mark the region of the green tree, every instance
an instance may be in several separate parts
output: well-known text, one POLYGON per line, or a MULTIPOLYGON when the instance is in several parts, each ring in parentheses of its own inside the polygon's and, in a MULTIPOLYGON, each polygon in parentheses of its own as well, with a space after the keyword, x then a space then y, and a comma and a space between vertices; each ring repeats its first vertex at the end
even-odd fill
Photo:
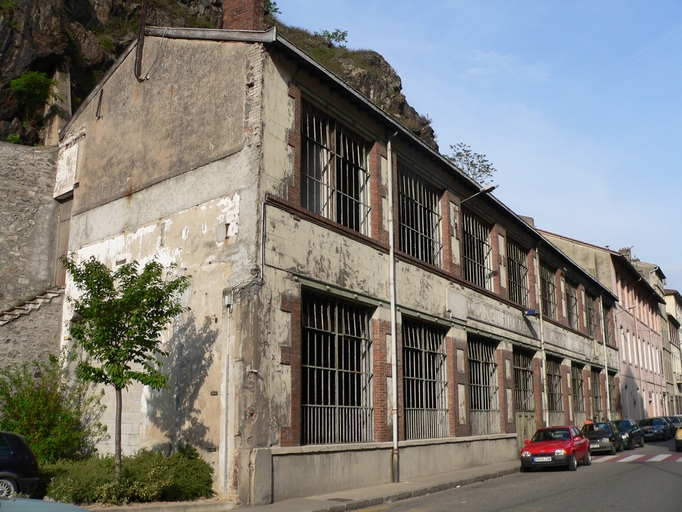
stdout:
POLYGON ((473 152, 469 146, 463 143, 459 143, 455 145, 450 145, 450 148, 454 153, 444 156, 466 174, 482 186, 492 183, 493 173, 498 172, 487 159, 485 155, 481 155, 473 152))
POLYGON ((116 400, 115 425, 115 450, 116 478, 121 479, 121 430, 122 390, 135 382, 157 389, 165 387, 167 376, 161 372, 162 361, 158 358, 168 354, 161 349, 160 334, 175 317, 188 309, 180 305, 180 298, 189 286, 189 277, 184 276, 168 279, 164 277, 164 267, 157 261, 148 262, 140 272, 138 261, 130 262, 113 271, 92 257, 79 265, 71 258, 62 258, 62 263, 82 295, 69 298, 78 318, 70 325, 70 333, 76 344, 84 350, 86 357, 78 364, 77 375, 85 381, 114 387, 116 400))
POLYGON ((61 100, 61 97, 56 93, 54 89, 58 82, 49 78, 47 74, 34 71, 29 71, 22 74, 19 78, 15 79, 10 82, 10 89, 18 93, 20 105, 24 108, 26 121, 32 119, 36 110, 44 105, 50 99, 61 100))
POLYGON ((106 429, 98 420, 101 410, 100 397, 89 392, 89 385, 71 378, 67 357, 58 358, 52 355, 47 362, 37 361, 32 363, 16 364, 0 369, 0 430, 18 432, 25 436, 29 445, 35 454, 40 464, 51 463, 59 459, 75 459, 89 455, 95 451, 95 443, 105 434, 106 429))

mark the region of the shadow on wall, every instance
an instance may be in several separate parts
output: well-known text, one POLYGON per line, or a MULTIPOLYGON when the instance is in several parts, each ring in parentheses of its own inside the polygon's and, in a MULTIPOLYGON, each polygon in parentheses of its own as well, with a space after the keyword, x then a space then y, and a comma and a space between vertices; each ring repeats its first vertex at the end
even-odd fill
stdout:
POLYGON ((213 348, 219 333, 211 328, 213 318, 205 317, 202 327, 198 332, 196 319, 192 313, 183 325, 177 329, 169 343, 170 347, 168 355, 165 359, 163 368, 169 377, 166 389, 152 393, 149 404, 151 422, 163 433, 169 442, 156 444, 153 449, 166 451, 170 445, 171 451, 177 451, 178 447, 187 444, 204 451, 215 451, 216 445, 207 439, 209 428, 201 422, 202 412, 197 403, 200 391, 206 379, 213 362, 213 348))

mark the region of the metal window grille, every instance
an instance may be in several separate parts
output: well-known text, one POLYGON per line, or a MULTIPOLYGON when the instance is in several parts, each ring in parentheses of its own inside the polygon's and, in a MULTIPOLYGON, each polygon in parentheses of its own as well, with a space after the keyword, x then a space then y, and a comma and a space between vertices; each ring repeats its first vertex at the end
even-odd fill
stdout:
POLYGON ((449 436, 447 385, 447 375, 445 341, 446 331, 441 327, 403 317, 402 331, 403 341, 403 377, 406 439, 418 439, 444 437, 449 436))
POLYGON ((578 329, 578 306, 577 289, 576 285, 566 280, 566 301, 567 311, 568 325, 574 329, 578 329))
POLYGON ((616 392, 615 375, 610 373, 609 373, 607 377, 607 382, 609 393, 609 409, 612 415, 617 415, 617 399, 616 392))
POLYGON ((440 266, 442 257, 440 195, 436 189, 417 175, 407 170, 401 164, 400 169, 399 194, 400 240, 400 250, 414 257, 431 264, 440 266))
POLYGON ((571 368, 571 380, 573 400, 573 406, 574 412, 585 412, 584 389, 584 382, 581 367, 573 366, 571 368))
POLYGON ((525 307, 529 307, 529 291, 528 276, 527 253, 518 243, 508 238, 507 241, 507 259, 509 299, 525 307))
POLYGON ((486 289, 492 290, 492 278, 493 274, 492 265, 491 225, 474 213, 466 209, 462 211, 463 227, 463 245, 464 275, 465 279, 474 284, 486 289))
POLYGON ((602 317, 604 333, 604 339, 607 345, 613 346, 614 342, 612 333, 611 329, 610 314, 611 308, 605 305, 604 305, 602 309, 602 317))
POLYGON ((544 317, 555 319, 557 315, 556 294, 555 271, 543 264, 541 264, 540 275, 542 305, 542 312, 544 317))
POLYGON ((472 411, 499 411, 497 368, 495 356, 496 348, 496 344, 480 340, 468 342, 469 354, 469 367, 470 373, 469 377, 470 387, 470 407, 472 411))
POLYGON ((595 297, 585 292, 585 304, 586 322, 587 332, 589 336, 593 338, 596 337, 596 322, 595 297))
POLYGON ((602 411, 602 391, 600 377, 600 371, 591 370, 592 392, 592 410, 594 415, 599 415, 602 411))
POLYGON ((302 206, 307 209, 350 228, 363 234, 369 234, 369 173, 367 163, 366 144, 363 139, 318 109, 304 102, 302 116, 301 195, 302 206))
POLYGON ((546 391, 547 395, 548 410, 555 412, 563 412, 563 403, 562 380, 560 362, 549 359, 546 360, 546 371, 547 387, 546 391))
POLYGON ((533 382, 532 353, 527 351, 523 351, 514 347, 513 358, 514 386, 514 405, 516 411, 535 411, 534 389, 533 382))
POLYGON ((301 361, 302 443, 308 444, 369 442, 373 440, 372 359, 369 319, 371 313, 368 308, 326 296, 305 292, 303 296, 302 317, 302 357, 301 361))

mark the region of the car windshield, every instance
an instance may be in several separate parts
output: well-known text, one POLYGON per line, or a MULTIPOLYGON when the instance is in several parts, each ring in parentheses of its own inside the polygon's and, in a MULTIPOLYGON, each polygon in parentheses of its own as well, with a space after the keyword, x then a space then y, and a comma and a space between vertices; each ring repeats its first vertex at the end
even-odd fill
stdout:
POLYGON ((540 430, 536 432, 532 439, 533 442, 545 441, 562 440, 570 440, 570 434, 569 429, 563 428, 561 429, 546 429, 540 430))
POLYGON ((588 424, 583 427, 583 431, 587 433, 593 433, 591 432, 600 433, 611 433, 612 429, 611 425, 607 423, 597 423, 593 424, 588 424))
POLYGON ((619 430, 629 430, 630 426, 630 422, 627 420, 621 420, 617 422, 616 423, 616 424, 619 430))

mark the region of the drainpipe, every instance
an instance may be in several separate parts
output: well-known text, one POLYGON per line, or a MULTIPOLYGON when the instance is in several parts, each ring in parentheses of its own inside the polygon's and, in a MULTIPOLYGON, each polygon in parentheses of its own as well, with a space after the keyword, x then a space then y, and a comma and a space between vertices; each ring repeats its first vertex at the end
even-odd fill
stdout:
POLYGON ((546 381, 547 377, 546 364, 546 356, 544 338, 544 329, 542 299, 541 282, 541 271, 540 262, 539 243, 536 249, 536 259, 537 263, 536 268, 536 301, 538 302, 538 306, 540 330, 540 337, 542 361, 542 372, 541 377, 542 389, 541 396, 543 412, 543 418, 544 426, 549 426, 549 414, 547 400, 547 386, 546 381))
POLYGON ((392 140, 398 133, 397 131, 388 138, 387 145, 387 160, 388 170, 387 174, 388 196, 388 221, 389 243, 389 283, 390 305, 391 341, 392 411, 392 438, 393 442, 392 455, 392 482, 400 482, 399 471, 398 421, 398 383, 397 360, 397 314, 396 267, 394 235, 393 161, 392 146, 392 140))
POLYGON ((605 373, 606 379, 605 378, 606 398, 606 420, 611 422, 610 413, 610 401, 609 382, 608 367, 606 347, 605 328, 604 309, 603 298, 603 294, 601 294, 600 297, 601 317, 600 315, 601 331, 601 335, 603 346, 603 353, 605 373))

